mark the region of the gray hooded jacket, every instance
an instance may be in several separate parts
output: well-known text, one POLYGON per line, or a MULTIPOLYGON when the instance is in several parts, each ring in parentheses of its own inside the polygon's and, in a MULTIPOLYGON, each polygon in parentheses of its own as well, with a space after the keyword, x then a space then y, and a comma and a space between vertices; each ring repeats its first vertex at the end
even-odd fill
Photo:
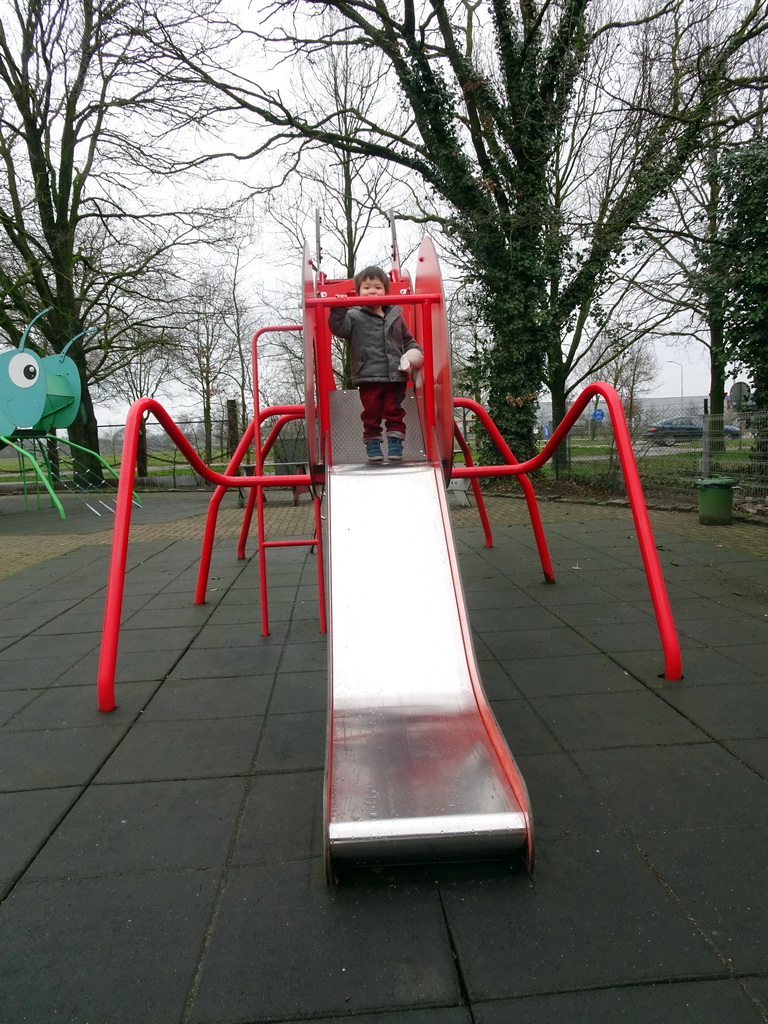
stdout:
POLYGON ((397 306, 383 306, 384 318, 372 313, 367 307, 343 307, 331 309, 327 322, 333 335, 349 341, 352 384, 407 381, 409 373, 399 370, 399 362, 404 352, 413 349, 422 350, 410 333, 402 315, 402 309, 397 306))

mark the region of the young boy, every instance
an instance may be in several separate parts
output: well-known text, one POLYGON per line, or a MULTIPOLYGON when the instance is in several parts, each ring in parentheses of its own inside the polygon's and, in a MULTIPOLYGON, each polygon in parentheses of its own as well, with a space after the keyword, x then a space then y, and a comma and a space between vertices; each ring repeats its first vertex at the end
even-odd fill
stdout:
MULTIPOLYGON (((361 419, 364 426, 363 437, 369 462, 383 462, 381 442, 381 424, 384 419, 388 444, 387 453, 389 461, 401 461, 405 434, 404 411, 402 407, 408 375, 398 367, 403 353, 412 349, 423 352, 409 331, 399 306, 383 304, 331 309, 327 322, 333 335, 349 341, 352 384, 358 387, 363 408, 361 419)), ((355 293, 362 297, 385 297, 389 290, 389 278, 379 266, 370 266, 359 272, 354 278, 355 293)))

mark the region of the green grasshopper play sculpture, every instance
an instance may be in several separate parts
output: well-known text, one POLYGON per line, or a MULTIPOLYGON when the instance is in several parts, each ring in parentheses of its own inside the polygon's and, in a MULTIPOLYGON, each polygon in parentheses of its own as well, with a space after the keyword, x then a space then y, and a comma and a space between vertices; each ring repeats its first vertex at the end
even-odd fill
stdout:
MULTIPOLYGON (((40 442, 52 436, 59 444, 61 439, 55 438, 55 430, 70 426, 79 413, 81 401, 81 382, 76 364, 66 354, 71 345, 81 337, 98 329, 91 328, 75 336, 60 353, 41 357, 25 346, 30 329, 39 318, 50 311, 50 306, 32 319, 25 329, 17 349, 0 354, 0 447, 7 445, 15 449, 21 458, 31 463, 38 478, 48 491, 62 518, 65 513, 44 471, 36 459, 16 441, 29 436, 40 442)), ((114 470, 100 459, 105 468, 115 477, 114 470)), ((96 514, 100 514, 92 505, 88 505, 96 514)), ((51 476, 50 464, 47 476, 51 476)), ((65 442, 76 448, 81 447, 65 442)))

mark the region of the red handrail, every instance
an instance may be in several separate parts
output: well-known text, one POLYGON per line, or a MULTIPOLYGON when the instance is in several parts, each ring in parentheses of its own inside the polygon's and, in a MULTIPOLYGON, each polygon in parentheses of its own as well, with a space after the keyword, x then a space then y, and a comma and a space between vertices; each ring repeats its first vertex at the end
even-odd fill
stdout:
MULTIPOLYGON (((485 548, 493 547, 493 540, 491 527, 481 490, 477 479, 470 479, 470 484, 472 488, 485 537, 485 548)), ((454 435, 462 451, 465 461, 465 465, 470 466, 474 464, 471 452, 464 436, 456 423, 454 423, 454 435)), ((453 475, 457 475, 454 470, 453 475)))
POLYGON ((309 476, 257 476, 241 477, 218 473, 207 467, 162 405, 154 399, 142 398, 131 406, 126 421, 120 476, 116 503, 113 541, 108 578, 101 651, 97 683, 98 705, 101 711, 110 711, 115 709, 114 685, 132 505, 139 431, 142 417, 148 412, 152 413, 185 457, 196 473, 211 482, 228 488, 264 486, 292 486, 298 483, 309 483, 309 476))
MULTIPOLYGON (((555 578, 539 510, 532 484, 526 475, 520 475, 520 483, 524 493, 546 583, 555 583, 555 578)), ((454 399, 454 406, 472 409, 489 432, 500 453, 505 458, 507 465, 519 465, 518 461, 506 443, 487 412, 482 406, 470 399, 454 399)), ((475 468, 471 461, 464 467, 454 467, 453 476, 459 478, 468 478, 476 482, 476 475, 471 472, 475 468)))
MULTIPOLYGON (((541 452, 527 462, 495 466, 469 466, 456 473, 464 477, 505 476, 520 476, 539 468, 550 459, 591 399, 598 395, 604 398, 611 416, 620 461, 662 644, 665 661, 665 679, 673 682, 682 678, 681 653, 673 619, 635 459, 630 435, 619 396, 611 386, 601 381, 590 385, 580 394, 541 452)), ((500 433, 484 409, 472 400, 463 399, 467 406, 479 416, 494 442, 503 450, 506 445, 500 433)))

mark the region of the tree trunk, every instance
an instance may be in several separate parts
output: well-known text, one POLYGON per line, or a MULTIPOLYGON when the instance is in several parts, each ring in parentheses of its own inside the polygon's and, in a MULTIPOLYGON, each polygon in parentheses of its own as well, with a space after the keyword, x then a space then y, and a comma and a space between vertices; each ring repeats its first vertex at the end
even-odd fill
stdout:
POLYGON ((709 449, 711 453, 722 453, 725 449, 725 437, 723 429, 724 395, 726 364, 723 317, 721 312, 711 312, 709 325, 710 339, 710 371, 711 375, 710 394, 710 411, 711 417, 708 424, 709 434, 709 449))
MULTIPOLYGON (((550 390, 552 405, 552 428, 553 432, 560 424, 564 418, 567 411, 566 398, 566 380, 559 374, 555 373, 550 379, 550 390)), ((570 471, 570 463, 567 444, 565 440, 555 452, 553 460, 554 473, 556 477, 567 476, 570 471)))
POLYGON ((228 399, 226 404, 227 412, 227 435, 228 459, 232 458, 237 447, 240 435, 238 424, 238 414, 237 401, 233 399, 228 399))
POLYGON ((73 483, 76 488, 92 489, 103 485, 103 467, 96 455, 99 451, 98 425, 82 367, 78 366, 80 372, 82 389, 80 410, 76 418, 68 428, 68 437, 71 442, 85 449, 72 448, 73 464, 73 483))
POLYGON ((204 460, 207 466, 210 466, 212 462, 212 418, 210 401, 206 398, 203 405, 204 445, 204 460))
POLYGON ((136 464, 136 473, 137 477, 145 479, 148 477, 147 428, 146 430, 147 417, 143 416, 140 421, 138 437, 136 464))
POLYGON ((50 469, 50 474, 55 487, 60 482, 60 454, 58 445, 58 441, 55 430, 52 430, 50 435, 46 439, 46 446, 47 458, 50 469))

